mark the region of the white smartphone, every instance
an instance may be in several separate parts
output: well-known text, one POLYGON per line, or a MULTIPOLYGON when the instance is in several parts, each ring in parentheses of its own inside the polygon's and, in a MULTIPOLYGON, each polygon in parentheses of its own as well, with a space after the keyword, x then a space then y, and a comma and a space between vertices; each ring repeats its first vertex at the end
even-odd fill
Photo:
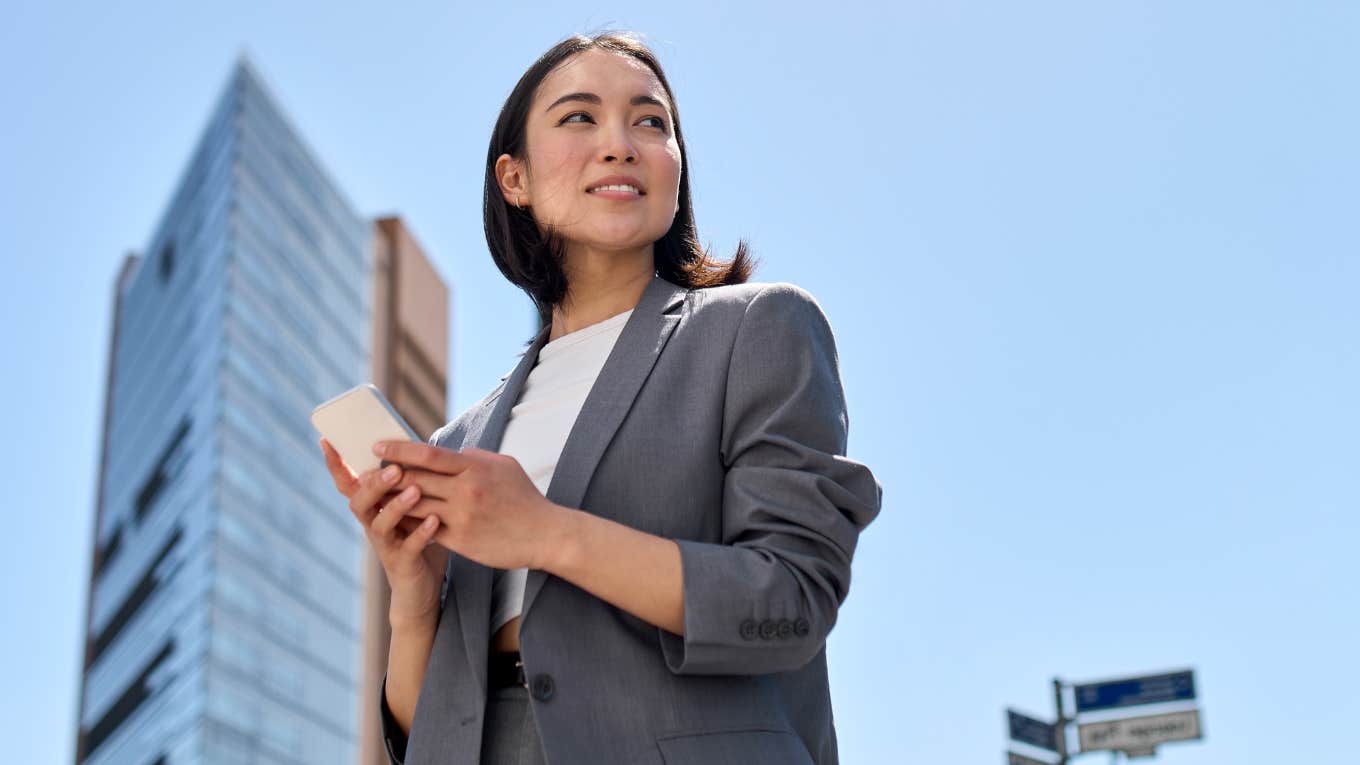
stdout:
POLYGON ((311 423, 335 449, 357 475, 387 465, 388 461, 380 459, 372 450, 373 443, 383 440, 408 440, 424 443, 423 439, 411 428, 376 386, 365 382, 317 406, 312 412, 311 423))

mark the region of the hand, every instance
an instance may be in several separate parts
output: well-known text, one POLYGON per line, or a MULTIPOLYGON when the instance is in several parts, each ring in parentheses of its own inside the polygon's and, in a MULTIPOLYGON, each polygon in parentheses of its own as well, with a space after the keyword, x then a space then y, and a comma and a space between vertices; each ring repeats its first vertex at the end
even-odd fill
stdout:
POLYGON ((327 467, 338 491, 348 499, 351 511, 362 526, 386 573, 392 593, 389 617, 394 626, 399 623, 426 624, 438 616, 440 594, 448 553, 443 547, 431 543, 439 527, 437 515, 428 525, 409 514, 419 498, 419 488, 412 489, 409 496, 400 496, 392 489, 402 475, 398 465, 396 478, 385 478, 378 469, 356 476, 325 438, 320 441, 327 467))
POLYGON ((474 561, 497 569, 542 568, 564 532, 568 513, 542 495, 514 457, 476 448, 457 451, 418 442, 379 441, 373 451, 387 461, 405 466, 404 476, 391 488, 398 491, 412 485, 418 488, 421 498, 407 513, 413 517, 438 516, 441 522, 434 541, 474 561))

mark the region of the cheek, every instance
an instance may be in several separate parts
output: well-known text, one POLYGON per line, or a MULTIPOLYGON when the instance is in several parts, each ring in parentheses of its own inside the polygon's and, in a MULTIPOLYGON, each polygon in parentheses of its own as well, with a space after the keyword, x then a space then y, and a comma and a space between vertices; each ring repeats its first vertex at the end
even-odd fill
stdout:
POLYGON ((673 178, 678 182, 681 171, 681 154, 678 145, 673 141, 666 143, 666 159, 673 178))
POLYGON ((583 155, 579 148, 567 142, 557 141, 542 141, 534 147, 530 180, 531 191, 540 209, 558 204, 560 199, 571 197, 579 181, 581 162, 589 155, 583 155))
POLYGON ((678 147, 672 141, 665 144, 654 144, 645 150, 645 162, 648 168, 647 173, 652 180, 653 185, 659 189, 663 188, 673 194, 678 186, 681 170, 681 157, 678 147))
POLYGON ((671 143, 659 157, 658 167, 664 167, 664 182, 669 193, 675 197, 675 211, 678 211, 678 189, 682 166, 681 157, 678 147, 671 143))
POLYGON ((572 160, 574 153, 570 145, 555 143, 545 145, 536 153, 534 165, 540 170, 539 175, 545 178, 557 178, 572 160))

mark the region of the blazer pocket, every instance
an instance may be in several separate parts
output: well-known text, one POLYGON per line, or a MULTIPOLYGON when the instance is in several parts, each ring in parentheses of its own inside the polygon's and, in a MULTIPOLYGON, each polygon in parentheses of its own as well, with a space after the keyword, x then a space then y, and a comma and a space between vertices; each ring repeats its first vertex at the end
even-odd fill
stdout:
POLYGON ((658 737, 657 742, 666 765, 814 765, 811 756, 802 741, 795 733, 781 729, 754 728, 733 730, 690 733, 658 737))

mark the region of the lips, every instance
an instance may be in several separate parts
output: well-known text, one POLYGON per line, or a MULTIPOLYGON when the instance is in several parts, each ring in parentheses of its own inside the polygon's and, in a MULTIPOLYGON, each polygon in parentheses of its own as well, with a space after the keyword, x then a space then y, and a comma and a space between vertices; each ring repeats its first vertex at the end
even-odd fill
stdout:
POLYGON ((590 184, 585 191, 589 193, 599 190, 631 191, 640 195, 645 195, 646 191, 639 180, 634 177, 625 175, 612 175, 598 179, 590 184), (616 187, 611 189, 607 187, 616 187))

